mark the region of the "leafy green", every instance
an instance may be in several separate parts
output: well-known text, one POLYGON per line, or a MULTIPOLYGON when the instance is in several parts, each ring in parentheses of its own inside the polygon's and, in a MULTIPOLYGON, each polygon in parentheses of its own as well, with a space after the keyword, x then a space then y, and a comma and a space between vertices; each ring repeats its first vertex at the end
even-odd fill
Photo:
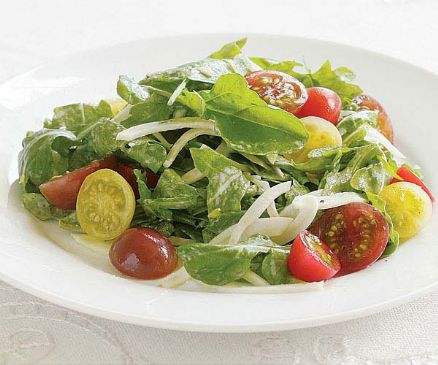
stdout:
POLYGON ((250 184, 247 178, 244 177, 242 171, 238 168, 239 164, 216 152, 210 148, 206 147, 198 149, 194 148, 190 149, 191 155, 195 166, 200 172, 208 177, 209 183, 207 189, 207 200, 208 212, 210 213, 216 210, 220 213, 226 212, 241 211, 241 201, 249 187, 250 184))
POLYGON ((78 232, 83 232, 83 231, 79 223, 77 218, 76 211, 74 211, 64 217, 60 218, 58 222, 60 228, 71 231, 78 232))
POLYGON ((209 56, 209 58, 220 59, 231 59, 240 54, 242 49, 246 43, 247 42, 247 38, 243 38, 236 41, 229 43, 225 45, 219 50, 213 53, 209 56))
POLYGON ((245 212, 243 211, 235 211, 231 212, 224 212, 214 218, 210 218, 208 223, 202 232, 203 240, 204 242, 208 242, 217 235, 232 225, 238 222, 245 212))
MULTIPOLYGON (((187 244, 177 248, 177 253, 179 257, 183 262, 185 268, 192 277, 207 284, 216 285, 223 285, 241 279, 250 268, 251 260, 259 253, 268 253, 273 245, 271 240, 262 236, 255 236, 245 241, 232 245, 216 245, 201 243, 187 244)), ((281 250, 285 249, 281 246, 281 250)))
POLYGON ((384 188, 386 179, 386 172, 384 167, 382 163, 375 164, 358 169, 352 176, 350 182, 352 188, 356 190, 366 192, 370 192, 374 194, 378 194, 384 188))
POLYGON ((133 79, 124 75, 120 75, 117 84, 117 92, 119 96, 123 99, 129 104, 133 105, 145 101, 150 97, 150 93, 147 87, 140 85, 133 79))
POLYGON ((143 102, 140 102, 130 107, 129 112, 129 117, 121 122, 122 125, 127 128, 140 124, 155 121, 159 121, 169 119, 172 112, 171 108, 167 105, 168 97, 161 95, 157 93, 152 93, 148 99, 143 102))
POLYGON ((142 167, 151 169, 155 174, 160 169, 166 158, 167 152, 164 146, 158 142, 148 137, 143 137, 132 141, 122 146, 121 150, 127 157, 138 162, 142 167))
POLYGON ((392 220, 390 216, 386 210, 386 202, 377 195, 370 192, 366 192, 367 197, 371 204, 380 211, 381 211, 388 223, 389 229, 389 240, 385 250, 383 253, 382 257, 386 257, 392 254, 398 248, 400 240, 399 239, 399 233, 395 229, 392 220))
POLYGON ((377 124, 377 116, 378 112, 369 110, 360 110, 362 111, 355 112, 345 117, 338 123, 337 127, 343 139, 344 140, 353 133, 357 131, 362 125, 366 124, 376 128, 377 124))
POLYGON ((25 185, 29 182, 37 186, 55 176, 64 174, 68 169, 69 158, 68 153, 68 148, 64 148, 63 144, 70 147, 75 143, 76 139, 75 135, 69 131, 61 130, 43 129, 37 132, 29 132, 23 142, 23 148, 18 157, 19 167, 20 182, 25 185), (58 138, 62 143, 57 143, 58 138))
POLYGON ((142 200, 151 198, 151 192, 147 186, 147 182, 146 179, 145 174, 142 174, 141 170, 137 169, 134 170, 134 175, 135 175, 138 188, 139 195, 139 199, 142 200))
POLYGON ((200 93, 206 103, 206 112, 204 117, 214 119, 221 136, 234 150, 255 155, 263 155, 269 153, 286 153, 302 148, 307 140, 308 136, 306 129, 299 119, 284 110, 271 108, 253 91, 249 89, 245 80, 242 76, 235 74, 221 76, 210 92, 203 91, 200 93))
POLYGON ((118 133, 125 129, 124 127, 117 123, 109 119, 102 119, 97 122, 89 127, 85 130, 80 133, 78 137, 84 136, 84 137, 93 149, 97 156, 102 157, 112 153, 119 149, 123 145, 123 141, 115 140, 118 133))
POLYGON ((33 215, 39 219, 43 221, 54 219, 59 219, 66 216, 71 212, 52 206, 44 197, 44 196, 38 193, 24 193, 22 196, 24 207, 33 215))
POLYGON ((264 258, 262 262, 261 269, 261 273, 264 278, 272 285, 276 285, 288 283, 287 282, 289 274, 287 264, 289 253, 289 249, 285 247, 284 250, 271 250, 264 258))
POLYGON ((102 99, 97 106, 83 103, 71 104, 55 108, 52 120, 44 122, 44 127, 50 129, 57 129, 62 127, 70 131, 79 132, 88 126, 94 123, 98 120, 103 117, 109 118, 113 117, 111 106, 108 102, 102 99))

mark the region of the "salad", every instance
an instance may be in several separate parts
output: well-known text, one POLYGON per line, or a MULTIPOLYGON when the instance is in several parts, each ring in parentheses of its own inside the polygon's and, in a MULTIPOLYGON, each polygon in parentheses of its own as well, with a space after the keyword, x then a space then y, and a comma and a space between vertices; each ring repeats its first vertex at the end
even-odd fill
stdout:
POLYGON ((51 119, 45 120, 43 129, 27 133, 19 157, 19 173, 24 207, 39 220, 56 220, 61 229, 69 230, 79 243, 89 239, 96 244, 105 244, 111 264, 123 275, 144 280, 157 280, 160 286, 175 287, 189 281, 216 291, 280 292, 320 286, 326 280, 365 269, 380 259, 392 255, 401 243, 418 234, 428 224, 435 199, 424 183, 421 174, 394 145, 394 132, 390 118, 380 103, 353 83, 354 73, 346 67, 333 68, 328 60, 315 73, 299 62, 246 56, 242 51, 246 38, 228 44, 204 59, 148 75, 139 82, 122 74, 117 83, 118 100, 101 100, 98 104, 75 103, 55 108, 51 119))

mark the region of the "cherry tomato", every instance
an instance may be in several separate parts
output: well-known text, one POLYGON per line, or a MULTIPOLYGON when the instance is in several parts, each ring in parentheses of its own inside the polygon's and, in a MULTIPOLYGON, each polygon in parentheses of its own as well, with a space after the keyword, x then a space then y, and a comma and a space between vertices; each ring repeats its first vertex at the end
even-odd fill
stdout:
POLYGON ((327 120, 336 125, 338 122, 342 104, 340 97, 333 91, 329 89, 320 87, 313 87, 307 89, 307 93, 308 97, 307 100, 300 110, 294 114, 298 117, 301 118, 309 116, 314 116, 322 118, 327 120))
POLYGON ((435 198, 431 192, 422 181, 419 177, 414 174, 409 168, 405 166, 401 166, 397 171, 397 175, 401 177, 403 179, 401 180, 392 177, 391 184, 403 181, 410 182, 415 184, 421 187, 429 196, 433 204, 434 202, 435 204, 435 198))
POLYGON ((122 234, 112 245, 110 251, 110 259, 113 265, 121 272, 126 275, 140 279, 158 279, 166 276, 175 270, 178 261, 176 251, 168 239, 153 229, 139 227, 129 229, 122 234))
POLYGON ((129 183, 133 190, 136 198, 137 200, 139 197, 139 195, 137 181, 136 177, 134 173, 135 167, 132 167, 128 165, 123 164, 119 164, 116 169, 117 172, 129 183))
POLYGON ((49 202, 50 203, 55 206, 62 209, 75 209, 77 197, 81 186, 86 177, 97 170, 105 168, 116 169, 117 163, 114 157, 110 156, 102 160, 93 162, 87 166, 81 168, 68 173, 62 176, 53 178, 39 186, 40 191, 49 202))
POLYGON ((153 189, 154 188, 155 188, 157 184, 160 177, 158 174, 156 174, 149 170, 148 169, 146 173, 147 185, 148 187, 153 189))
POLYGON ((291 247, 288 259, 288 268, 291 274, 297 278, 304 281, 311 282, 326 280, 331 278, 340 270, 341 266, 339 261, 335 254, 331 251, 329 247, 325 244, 316 236, 305 230, 300 233, 295 239, 291 247))
POLYGON ((294 113, 298 111, 306 101, 307 97, 307 93, 303 84, 293 77, 285 73, 276 71, 269 71, 261 70, 250 73, 245 76, 247 82, 250 88, 254 91, 264 100, 271 105, 276 106, 289 112, 294 113))
POLYGON ((389 231, 388 224, 382 213, 369 204, 363 203, 351 203, 346 205, 326 210, 313 226, 311 232, 324 241, 337 256, 341 264, 341 269, 337 275, 339 276, 358 271, 363 269, 375 262, 382 254, 387 244, 389 236, 389 231))
POLYGON ((378 126, 378 130, 393 144, 394 138, 393 129, 391 120, 383 107, 377 100, 370 96, 365 94, 361 94, 352 100, 358 105, 360 109, 365 109, 379 111, 377 120, 378 126))

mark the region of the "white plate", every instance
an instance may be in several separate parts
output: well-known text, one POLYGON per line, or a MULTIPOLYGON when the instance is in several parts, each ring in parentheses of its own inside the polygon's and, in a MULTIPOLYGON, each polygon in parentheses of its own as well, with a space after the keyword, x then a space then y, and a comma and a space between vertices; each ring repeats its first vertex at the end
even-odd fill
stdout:
MULTIPOLYGON (((438 226, 435 209, 432 222, 420 235, 403 246, 389 259, 379 261, 369 269, 328 282, 323 291, 276 295, 224 294, 171 290, 148 286, 144 283, 116 276, 107 262, 88 255, 86 259, 79 255, 73 255, 54 243, 68 244, 65 234, 40 223, 28 215, 21 206, 17 184, 16 154, 26 130, 39 129, 43 118, 50 117, 53 106, 79 101, 97 101, 100 97, 115 97, 115 84, 119 74, 128 74, 140 79, 146 73, 202 58, 223 44, 239 37, 231 35, 198 35, 140 41, 83 53, 34 70, 13 79, 0 86, 0 112, 2 131, 0 138, 0 155, 3 161, 0 172, 0 278, 39 297, 63 306, 89 314, 142 325, 184 330, 227 332, 243 332, 288 329, 313 326, 345 320, 370 314, 413 298, 438 284, 438 226)), ((359 49, 320 41, 280 36, 253 35, 248 38, 247 54, 284 59, 305 59, 308 66, 315 67, 328 58, 336 66, 344 65, 353 69, 358 75, 357 81, 365 91, 379 99, 386 107, 393 120, 397 145, 412 161, 421 165, 429 186, 437 193, 438 177, 435 160, 438 155, 436 104, 438 97, 438 77, 422 69, 388 57, 359 49)))

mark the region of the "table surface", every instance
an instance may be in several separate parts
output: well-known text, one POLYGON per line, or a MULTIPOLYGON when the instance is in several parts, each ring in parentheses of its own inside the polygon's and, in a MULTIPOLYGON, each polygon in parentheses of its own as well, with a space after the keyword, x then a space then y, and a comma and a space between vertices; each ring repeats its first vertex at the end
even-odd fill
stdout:
MULTIPOLYGON (((181 1, 114 0, 97 1, 83 0, 57 0, 35 1, 16 0, 3 3, 3 10, 0 14, 0 82, 49 60, 81 50, 127 41, 166 35, 222 32, 287 34, 335 41, 362 47, 397 57, 438 73, 438 0, 318 0, 302 1, 260 0, 222 1, 189 0, 181 1)), ((251 334, 210 334, 178 332, 129 325, 84 315, 45 302, 0 282, 0 364, 276 364, 365 364, 369 365, 398 364, 438 364, 438 291, 434 292, 418 300, 372 316, 333 325, 293 331, 251 334)))

